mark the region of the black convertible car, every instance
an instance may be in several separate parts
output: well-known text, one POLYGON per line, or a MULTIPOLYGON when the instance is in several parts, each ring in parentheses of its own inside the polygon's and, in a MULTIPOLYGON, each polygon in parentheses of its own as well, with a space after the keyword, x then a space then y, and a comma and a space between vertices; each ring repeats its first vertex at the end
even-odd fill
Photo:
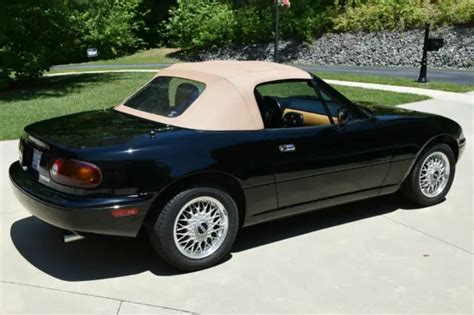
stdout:
POLYGON ((364 107, 353 103, 321 80, 300 69, 284 65, 261 62, 242 62, 222 61, 174 65, 162 71, 135 94, 113 109, 86 112, 47 120, 27 126, 20 141, 19 160, 11 165, 9 172, 18 198, 33 215, 48 223, 71 232, 69 241, 90 233, 135 237, 142 228, 148 231, 152 245, 163 259, 177 268, 187 271, 202 269, 217 263, 229 252, 240 227, 344 203, 401 191, 410 200, 424 207, 440 202, 447 194, 453 181, 456 163, 463 151, 465 140, 460 126, 452 120, 435 115, 388 107, 364 107))

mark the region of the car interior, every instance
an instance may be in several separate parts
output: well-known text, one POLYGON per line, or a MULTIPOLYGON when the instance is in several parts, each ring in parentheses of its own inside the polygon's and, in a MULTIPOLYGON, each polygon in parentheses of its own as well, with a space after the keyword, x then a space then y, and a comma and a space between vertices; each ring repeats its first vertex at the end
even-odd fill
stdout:
POLYGON ((197 86, 189 82, 185 82, 178 85, 175 92, 174 99, 174 106, 169 106, 172 108, 168 116, 171 117, 177 116, 186 110, 199 96, 200 92, 197 86))
MULTIPOLYGON (((329 117, 326 112, 323 103, 313 90, 314 95, 298 95, 296 90, 294 94, 290 91, 284 92, 267 93, 264 97, 257 86, 255 90, 255 96, 263 121, 265 128, 284 128, 310 126, 321 126, 331 124, 329 117), (268 94, 279 94, 278 96, 268 94)), ((338 125, 338 111, 340 107, 337 103, 333 101, 324 95, 326 104, 329 108, 334 123, 338 125)), ((279 91, 277 85, 275 91, 279 91)), ((274 83, 278 85, 283 83, 274 83)))

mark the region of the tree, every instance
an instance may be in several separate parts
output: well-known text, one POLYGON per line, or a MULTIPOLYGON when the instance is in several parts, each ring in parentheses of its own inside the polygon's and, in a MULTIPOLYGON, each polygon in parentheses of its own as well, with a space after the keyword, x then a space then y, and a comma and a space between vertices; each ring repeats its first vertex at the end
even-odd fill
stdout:
POLYGON ((83 55, 86 49, 92 47, 97 48, 101 58, 110 58, 134 51, 143 44, 143 41, 135 35, 143 25, 143 19, 139 12, 140 0, 74 0, 70 2, 70 17, 72 26, 78 36, 78 47, 83 55))
POLYGON ((19 81, 38 77, 53 64, 83 61, 87 58, 85 52, 88 47, 97 48, 101 57, 109 58, 132 52, 142 45, 143 41, 136 35, 144 24, 139 8, 140 0, 2 0, 2 6, 0 12, 0 87, 14 80, 19 81))
POLYGON ((65 7, 65 2, 61 0, 24 0, 20 1, 10 0, 3 0, 2 9, 0 15, 0 84, 4 85, 14 79, 21 80, 38 76, 52 64, 56 61, 61 59, 62 49, 71 37, 65 7))

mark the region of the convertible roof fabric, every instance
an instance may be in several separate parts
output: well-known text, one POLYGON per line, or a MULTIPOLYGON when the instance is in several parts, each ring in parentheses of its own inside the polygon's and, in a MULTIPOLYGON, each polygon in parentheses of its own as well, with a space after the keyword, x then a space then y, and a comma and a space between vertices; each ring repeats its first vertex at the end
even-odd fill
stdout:
POLYGON ((183 63, 175 64, 159 72, 156 76, 178 77, 201 82, 207 85, 205 90, 189 108, 177 117, 167 117, 149 113, 131 108, 122 104, 115 108, 119 111, 161 123, 190 129, 214 131, 257 130, 264 128, 254 93, 255 87, 260 84, 273 81, 299 79, 311 79, 311 75, 305 71, 291 66, 267 62, 255 61, 209 61, 194 63, 183 63))

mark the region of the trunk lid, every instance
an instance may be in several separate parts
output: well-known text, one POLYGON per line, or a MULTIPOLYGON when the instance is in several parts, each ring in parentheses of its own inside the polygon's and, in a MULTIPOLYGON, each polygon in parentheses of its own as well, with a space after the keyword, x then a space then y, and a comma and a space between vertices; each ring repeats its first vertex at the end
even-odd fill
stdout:
POLYGON ((99 147, 117 145, 132 141, 137 141, 144 137, 149 137, 150 131, 158 129, 168 129, 168 126, 155 122, 149 121, 122 113, 111 109, 84 112, 45 120, 30 125, 25 128, 26 133, 52 146, 64 149, 83 149, 93 147, 99 147))
POLYGON ((127 175, 125 171, 127 163, 126 156, 117 156, 131 148, 145 148, 161 139, 163 134, 180 129, 121 113, 112 109, 79 113, 38 122, 25 127, 25 132, 20 140, 20 161, 24 171, 33 179, 49 187, 59 191, 76 195, 105 194, 132 194, 137 192, 133 189, 129 189, 123 179, 127 175), (100 167, 104 175, 103 184, 96 189, 91 190, 65 186, 55 183, 50 177, 50 167, 56 158, 74 159, 92 163, 100 167), (114 157, 120 161, 110 162, 114 157))

